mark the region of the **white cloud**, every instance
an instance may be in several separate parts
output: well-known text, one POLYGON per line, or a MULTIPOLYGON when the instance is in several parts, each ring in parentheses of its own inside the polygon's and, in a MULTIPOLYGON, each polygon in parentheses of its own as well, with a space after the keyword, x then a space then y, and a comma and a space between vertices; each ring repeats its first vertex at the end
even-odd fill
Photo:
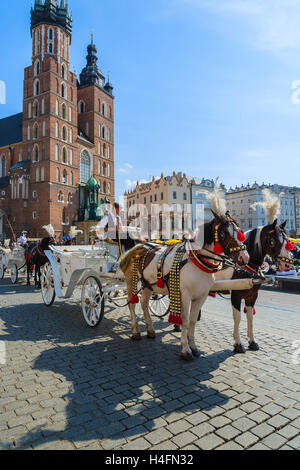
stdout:
POLYGON ((120 172, 125 174, 131 172, 129 171, 133 169, 133 166, 131 164, 127 163, 125 163, 124 167, 119 169, 120 172))
POLYGON ((195 8, 209 9, 220 15, 230 14, 235 16, 240 20, 241 18, 254 29, 254 34, 249 35, 252 43, 260 48, 272 51, 291 50, 298 50, 300 47, 300 30, 299 26, 300 20, 300 0, 176 0, 182 3, 195 8))

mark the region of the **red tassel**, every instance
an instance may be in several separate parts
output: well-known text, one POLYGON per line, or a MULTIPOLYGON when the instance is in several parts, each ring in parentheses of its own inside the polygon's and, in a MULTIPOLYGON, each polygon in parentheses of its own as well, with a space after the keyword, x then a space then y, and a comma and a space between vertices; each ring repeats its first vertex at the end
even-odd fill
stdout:
POLYGON ((181 326, 182 324, 182 319, 181 315, 176 315, 172 313, 170 313, 168 322, 171 324, 176 325, 177 325, 181 326))
POLYGON ((34 265, 31 265, 30 268, 31 271, 34 270, 34 265))
MULTIPOLYGON (((257 315, 256 314, 256 310, 253 306, 253 316, 257 315)), ((247 309, 245 306, 244 311, 244 313, 247 314, 247 309)))
POLYGON ((168 321, 170 324, 174 324, 174 314, 170 313, 168 321))
POLYGON ((223 248, 222 246, 219 242, 215 244, 214 249, 215 250, 213 250, 215 254, 222 254, 223 252, 223 248))
POLYGON ((132 294, 131 300, 131 304, 134 305, 139 303, 139 297, 136 295, 137 296, 133 295, 132 294))
POLYGON ((237 237, 238 241, 243 243, 244 242, 246 241, 246 237, 244 233, 240 231, 239 231, 237 235, 237 237))
POLYGON ((209 295, 210 297, 215 298, 216 298, 216 293, 210 292, 209 295))
POLYGON ((159 278, 157 281, 157 282, 156 286, 161 289, 162 289, 166 286, 165 285, 163 278, 159 278))
POLYGON ((287 251, 293 251, 294 249, 294 245, 289 241, 288 240, 285 247, 287 251))

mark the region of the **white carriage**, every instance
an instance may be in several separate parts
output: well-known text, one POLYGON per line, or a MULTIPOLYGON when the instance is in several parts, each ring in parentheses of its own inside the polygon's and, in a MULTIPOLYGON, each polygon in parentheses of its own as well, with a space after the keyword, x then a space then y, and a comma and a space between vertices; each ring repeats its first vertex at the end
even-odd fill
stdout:
POLYGON ((3 279, 6 271, 10 269, 10 276, 12 284, 16 284, 18 281, 19 271, 24 268, 26 264, 25 255, 25 250, 23 247, 16 245, 12 250, 5 248, 1 248, 0 257, 0 279, 3 279))
MULTIPOLYGON (((104 307, 106 301, 118 307, 124 307, 128 305, 126 286, 122 273, 119 269, 116 273, 109 272, 109 267, 116 261, 110 258, 109 251, 105 242, 95 247, 89 246, 73 246, 67 247, 49 246, 50 250, 45 251, 48 261, 42 269, 41 278, 41 287, 43 302, 50 307, 56 298, 67 299, 71 298, 77 286, 81 288, 81 307, 84 318, 88 326, 95 327, 102 321, 104 314, 104 307)), ((161 316, 169 312, 169 298, 161 296, 153 296, 150 305, 152 313, 161 316)))

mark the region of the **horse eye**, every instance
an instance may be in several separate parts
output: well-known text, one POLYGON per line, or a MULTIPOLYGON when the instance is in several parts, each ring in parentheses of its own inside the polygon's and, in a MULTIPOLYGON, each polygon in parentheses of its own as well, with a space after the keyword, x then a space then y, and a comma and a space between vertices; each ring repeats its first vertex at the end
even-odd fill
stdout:
POLYGON ((220 239, 223 240, 225 239, 225 235, 223 231, 220 233, 220 239))

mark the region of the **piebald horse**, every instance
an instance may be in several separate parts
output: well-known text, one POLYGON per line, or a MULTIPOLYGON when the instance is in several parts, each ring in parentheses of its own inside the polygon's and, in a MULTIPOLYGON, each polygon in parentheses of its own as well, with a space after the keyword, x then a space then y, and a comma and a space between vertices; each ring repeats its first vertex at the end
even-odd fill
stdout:
MULTIPOLYGON (((286 222, 278 226, 276 217, 280 214, 280 198, 272 194, 266 188, 263 192, 264 201, 256 204, 263 207, 270 223, 268 225, 251 230, 245 233, 246 239, 245 243, 250 257, 249 263, 244 267, 245 271, 235 271, 231 268, 220 271, 216 274, 216 280, 241 279, 249 276, 249 273, 253 275, 259 275, 261 267, 267 254, 273 260, 274 264, 278 265, 279 270, 284 270, 289 268, 288 264, 291 259, 291 251, 294 247, 289 241, 285 230, 286 222)), ((239 331, 241 316, 241 308, 242 300, 245 300, 245 311, 247 319, 249 350, 255 351, 259 351, 259 346, 255 340, 253 328, 253 318, 255 313, 255 304, 257 300, 260 287, 261 286, 257 285, 246 291, 232 291, 231 296, 234 324, 234 352, 239 353, 247 352, 241 342, 239 331)))
POLYGON ((48 260, 44 252, 49 249, 49 245, 55 245, 55 241, 54 236, 55 232, 53 227, 50 223, 49 225, 43 227, 48 234, 48 236, 42 239, 41 242, 35 243, 30 244, 26 253, 27 279, 27 285, 30 286, 30 273, 35 266, 35 285, 41 288, 41 268, 48 260))
MULTIPOLYGON (((202 235, 203 231, 199 228, 195 234, 195 239, 193 245, 186 241, 186 250, 182 261, 185 263, 180 272, 181 311, 182 323, 181 348, 182 352, 181 357, 188 362, 200 354, 195 343, 195 327, 199 313, 215 281, 214 273, 221 266, 220 257, 217 253, 223 253, 233 260, 243 265, 248 264, 249 256, 243 243, 237 239, 240 230, 234 221, 226 215, 222 213, 214 213, 214 219, 210 222, 204 224, 204 242, 202 235), (191 244, 192 250, 200 261, 198 266, 191 260, 191 244), (203 270, 199 265, 208 268, 203 270), (218 250, 214 249, 218 244, 218 250)), ((137 340, 141 338, 135 312, 135 305, 130 302, 133 292, 133 280, 135 265, 137 257, 141 260, 138 267, 138 278, 143 280, 143 288, 141 298, 141 304, 147 329, 147 338, 155 338, 155 333, 149 311, 149 301, 153 293, 164 295, 169 295, 168 287, 160 288, 156 285, 157 277, 157 271, 162 252, 169 248, 163 247, 148 251, 145 245, 138 245, 123 255, 120 261, 120 267, 124 274, 127 286, 128 300, 132 323, 132 339, 137 340)), ((171 271, 176 251, 174 248, 165 258, 163 273, 165 280, 171 271)), ((213 205, 216 210, 218 205, 213 205)))

